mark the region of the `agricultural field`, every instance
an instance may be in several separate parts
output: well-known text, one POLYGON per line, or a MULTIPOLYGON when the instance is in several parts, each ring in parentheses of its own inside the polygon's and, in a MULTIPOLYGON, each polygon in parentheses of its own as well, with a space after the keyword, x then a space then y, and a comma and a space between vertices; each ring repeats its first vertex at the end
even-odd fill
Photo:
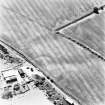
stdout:
MULTIPOLYGON (((99 7, 105 4, 104 0, 8 0, 8 1, 1 3, 0 9, 2 10, 0 16, 0 39, 24 54, 28 58, 34 63, 32 64, 38 65, 43 72, 48 75, 53 79, 60 89, 70 97, 74 97, 81 105, 104 105, 105 103, 105 61, 101 60, 101 59, 84 48, 75 43, 56 34, 54 30, 70 21, 72 21, 92 11, 95 6, 99 7)), ((64 34, 71 37, 76 40, 94 50, 104 57, 105 57, 105 38, 104 40, 105 32, 105 12, 102 13, 87 20, 79 24, 72 27, 69 27, 63 30, 64 34)))

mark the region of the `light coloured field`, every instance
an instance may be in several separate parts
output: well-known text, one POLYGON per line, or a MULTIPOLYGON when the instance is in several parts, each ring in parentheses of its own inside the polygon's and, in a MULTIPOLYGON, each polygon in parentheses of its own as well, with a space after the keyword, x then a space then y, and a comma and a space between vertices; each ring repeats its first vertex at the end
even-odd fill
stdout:
POLYGON ((101 56, 105 57, 105 12, 104 10, 101 14, 100 12, 100 15, 97 15, 91 18, 86 20, 85 22, 81 22, 81 23, 72 27, 68 27, 64 29, 63 28, 63 33, 67 36, 69 37, 70 36, 75 39, 84 44, 88 46, 92 49, 93 49, 99 53, 101 54, 101 56))
MULTIPOLYGON (((93 6, 97 5, 101 5, 103 1, 101 0, 29 0, 9 0, 9 2, 4 3, 3 10, 2 14, 0 18, 2 27, 2 31, 0 37, 0 39, 4 40, 7 43, 11 45, 18 50, 19 50, 24 53, 27 57, 31 59, 33 63, 39 65, 46 74, 50 75, 50 77, 54 79, 59 86, 60 87, 66 92, 67 92, 69 96, 73 95, 77 100, 79 100, 82 105, 100 105, 105 103, 105 66, 104 62, 76 44, 72 42, 58 36, 54 33, 53 29, 65 23, 65 21, 71 21, 80 16, 92 10, 93 6)), ((85 37, 84 34, 87 34, 94 29, 94 25, 90 22, 89 23, 88 21, 79 27, 84 29, 83 30, 82 35, 81 33, 77 31, 75 32, 75 36, 79 34, 80 36, 85 37), (89 26, 93 27, 89 30, 89 26)), ((99 27, 97 27, 97 31, 99 28, 99 32, 100 31, 99 27)), ((104 48, 103 44, 102 46, 102 50, 104 48)), ((98 24, 96 21, 94 23, 98 24)), ((102 36, 104 35, 102 32, 102 36)), ((95 34, 98 32, 94 33, 95 34)))

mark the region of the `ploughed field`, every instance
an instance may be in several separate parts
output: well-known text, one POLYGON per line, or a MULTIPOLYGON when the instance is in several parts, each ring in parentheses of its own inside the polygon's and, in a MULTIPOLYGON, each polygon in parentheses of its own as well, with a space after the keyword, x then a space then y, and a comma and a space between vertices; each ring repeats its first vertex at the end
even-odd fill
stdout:
MULTIPOLYGON (((105 62, 85 49, 81 47, 77 44, 60 36, 55 34, 54 29, 64 24, 92 11, 94 6, 99 6, 104 5, 103 0, 9 0, 3 3, 0 8, 1 8, 0 21, 1 26, 0 39, 4 41, 15 48, 20 51, 34 63, 38 65, 43 71, 45 73, 55 80, 56 84, 65 92, 70 96, 73 96, 77 100, 83 105, 104 105, 105 103, 105 62)), ((105 22, 104 18, 105 16, 105 12, 101 13, 101 14, 79 24, 74 27, 70 27, 64 30, 65 34, 72 36, 72 38, 77 39, 82 43, 87 45, 99 53, 103 56, 105 56, 104 52, 105 44, 104 46, 105 26, 105 22), (70 33, 71 31, 72 28, 72 34, 70 33)))

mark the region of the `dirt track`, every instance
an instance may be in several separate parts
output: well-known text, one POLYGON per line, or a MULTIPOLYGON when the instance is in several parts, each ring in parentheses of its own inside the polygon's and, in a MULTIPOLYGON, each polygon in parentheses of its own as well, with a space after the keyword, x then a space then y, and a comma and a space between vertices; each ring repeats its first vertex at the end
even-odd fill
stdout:
MULTIPOLYGON (((95 0, 79 0, 82 2, 78 2, 78 0, 64 0, 50 0, 30 0, 32 1, 25 0, 19 1, 21 0, 9 0, 9 2, 4 4, 1 8, 3 9, 2 13, 0 23, 2 27, 2 31, 0 37, 0 39, 11 45, 22 52, 32 60, 32 62, 38 65, 43 68, 42 70, 53 78, 59 86, 63 88, 69 95, 73 95, 75 97, 84 105, 100 105, 105 103, 105 98, 104 100, 105 94, 105 62, 102 61, 96 56, 87 51, 83 48, 74 43, 56 35, 53 30, 54 28, 58 27, 63 24, 67 21, 71 21, 76 18, 92 10, 93 6, 100 5, 102 4, 101 0, 96 4, 95 0)), ((73 33, 72 37, 79 39, 79 41, 84 43, 88 45, 89 47, 94 49, 105 57, 104 51, 105 47, 104 42, 105 31, 104 30, 105 26, 104 22, 105 12, 77 26, 72 28, 73 33)), ((70 29, 66 29, 65 31, 68 35, 70 29)))

